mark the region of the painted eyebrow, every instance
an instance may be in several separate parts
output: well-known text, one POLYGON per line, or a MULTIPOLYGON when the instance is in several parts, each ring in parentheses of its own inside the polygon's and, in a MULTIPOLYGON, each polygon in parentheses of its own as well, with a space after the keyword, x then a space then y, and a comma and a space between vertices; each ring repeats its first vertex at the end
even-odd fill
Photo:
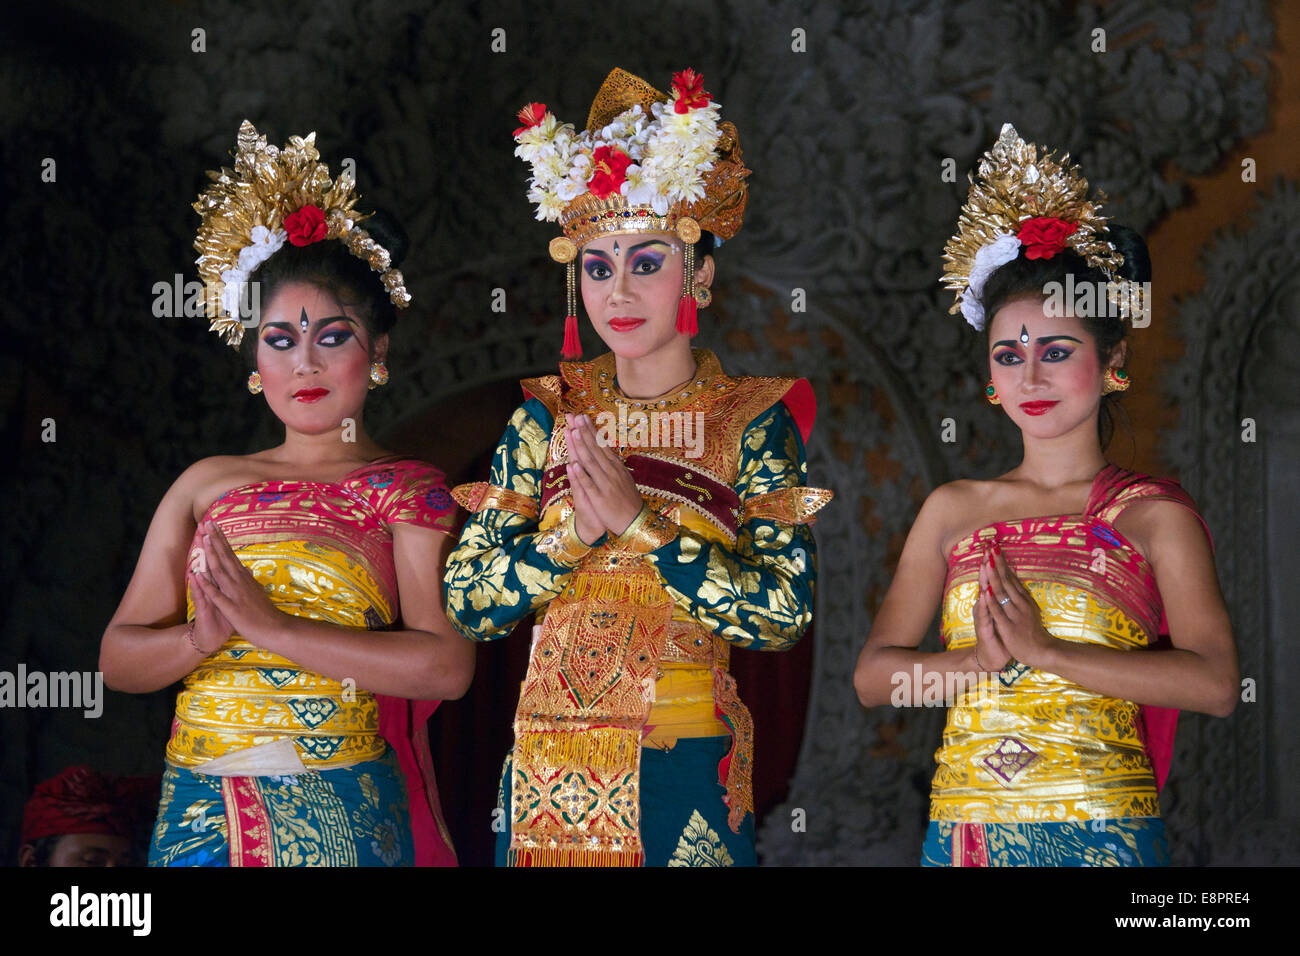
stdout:
MULTIPOLYGON (((314 323, 309 321, 309 326, 314 324, 317 328, 336 321, 344 321, 354 325, 354 320, 348 316, 340 314, 332 317, 324 317, 315 321, 314 323)), ((268 329, 274 328, 296 333, 300 330, 293 324, 286 322, 267 322, 261 328, 268 329)))
MULTIPOLYGON (((1070 341, 1079 344, 1083 344, 1081 340, 1068 335, 1059 335, 1040 337, 1036 339, 1037 344, 1042 345, 1061 340, 1070 341)), ((1015 340, 1000 340, 992 344, 992 348, 1004 346, 1015 348, 1019 343, 1015 340)))
MULTIPOLYGON (((626 251, 626 255, 630 256, 642 249, 651 245, 669 246, 669 243, 663 240, 653 239, 629 247, 626 251)), ((584 256, 598 257, 612 263, 612 261, 609 256, 600 250, 585 250, 584 256)))
POLYGON ((628 251, 629 256, 647 247, 656 245, 670 247, 670 244, 662 240, 654 239, 640 243, 629 248, 628 251))

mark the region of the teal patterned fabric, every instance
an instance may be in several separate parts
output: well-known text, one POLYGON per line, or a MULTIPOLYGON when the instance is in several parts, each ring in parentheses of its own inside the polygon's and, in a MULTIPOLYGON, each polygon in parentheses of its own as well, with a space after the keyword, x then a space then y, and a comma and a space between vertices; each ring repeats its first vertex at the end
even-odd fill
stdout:
MULTIPOLYGON (((746 814, 737 833, 733 833, 727 823, 728 810, 723 801, 726 789, 718 782, 717 765, 731 747, 731 738, 723 736, 680 739, 671 749, 642 748, 640 779, 640 832, 645 851, 645 866, 756 866, 754 814, 746 814)), ((509 820, 507 782, 512 765, 508 754, 503 769, 495 820, 509 820)), ((497 824, 496 866, 505 867, 510 838, 509 827, 497 824)))
MULTIPOLYGON (((273 837, 272 866, 413 866, 415 856, 405 784, 396 755, 391 749, 383 758, 340 769, 250 778, 271 821, 273 837)), ((183 768, 168 766, 163 776, 162 797, 148 857, 148 866, 231 866, 227 810, 224 804, 220 777, 198 774, 183 768)))
MULTIPOLYGON (((1163 819, 1152 818, 1014 824, 994 823, 981 825, 987 852, 987 866, 1099 867, 1126 867, 1169 866, 1169 855, 1163 819)), ((953 866, 953 832, 959 823, 932 821, 928 828, 922 854, 922 866, 953 866)))
MULTIPOLYGON (((752 517, 740 526, 735 545, 710 540, 683 526, 675 539, 647 555, 681 610, 736 646, 773 650, 785 650, 796 642, 811 620, 816 572, 816 547, 810 527, 752 517)), ((537 550, 538 520, 492 507, 471 516, 447 565, 446 580, 449 618, 463 635, 474 640, 492 640, 508 634, 518 622, 559 595, 573 571, 537 550)), ((736 491, 742 501, 757 495, 804 484, 806 473, 804 445, 786 405, 778 402, 752 421, 742 436, 736 491)), ((489 483, 528 496, 539 502, 553 416, 539 399, 531 398, 514 413, 494 456, 489 483)))

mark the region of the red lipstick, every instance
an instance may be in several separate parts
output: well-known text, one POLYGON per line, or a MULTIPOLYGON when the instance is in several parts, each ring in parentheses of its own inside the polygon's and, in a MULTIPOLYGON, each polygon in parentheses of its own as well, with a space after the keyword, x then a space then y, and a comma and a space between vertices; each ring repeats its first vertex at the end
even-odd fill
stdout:
POLYGON ((624 317, 616 317, 611 319, 609 324, 612 329, 617 332, 621 332, 630 331, 643 325, 646 320, 642 318, 624 317))
POLYGON ((300 402, 311 403, 319 400, 329 393, 328 389, 318 387, 302 389, 294 393, 294 398, 300 402))
POLYGON ((1018 406, 1027 414, 1033 416, 1041 416, 1051 410, 1056 405, 1060 403, 1056 401, 1035 401, 1022 403, 1018 406))

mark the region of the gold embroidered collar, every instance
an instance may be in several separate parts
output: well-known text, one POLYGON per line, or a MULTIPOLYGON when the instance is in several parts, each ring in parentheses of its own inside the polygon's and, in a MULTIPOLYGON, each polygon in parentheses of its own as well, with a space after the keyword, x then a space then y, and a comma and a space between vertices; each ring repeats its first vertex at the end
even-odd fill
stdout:
POLYGON ((604 411, 616 412, 618 408, 666 411, 691 407, 702 397, 724 394, 736 388, 736 382, 724 373, 714 353, 705 349, 692 349, 696 365, 695 376, 682 386, 660 396, 640 399, 628 398, 617 385, 614 352, 608 352, 589 363, 560 363, 561 374, 569 389, 569 404, 573 409, 581 408, 585 400, 587 412, 604 411))

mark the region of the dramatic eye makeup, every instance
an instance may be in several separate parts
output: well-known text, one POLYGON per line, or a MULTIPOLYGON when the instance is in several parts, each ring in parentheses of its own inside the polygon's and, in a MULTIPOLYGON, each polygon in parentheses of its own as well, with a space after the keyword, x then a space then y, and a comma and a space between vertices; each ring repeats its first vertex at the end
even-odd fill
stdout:
POLYGON ((284 323, 267 323, 262 334, 262 341, 269 347, 276 350, 283 351, 293 347, 295 343, 295 338, 283 331, 289 327, 284 323))
MULTIPOLYGON (((654 239, 631 246, 623 250, 628 264, 627 268, 635 275, 652 275, 661 270, 665 259, 672 248, 670 244, 662 240, 654 239)), ((585 251, 582 267, 587 276, 596 281, 607 279, 613 275, 613 262, 607 254, 598 250, 585 251)))
POLYGON ((1071 346, 1057 343, 1073 343, 1078 346, 1083 344, 1080 340, 1072 336, 1064 335, 1058 335, 1037 338, 1037 344, 1042 348, 1041 357, 1043 361, 1052 362, 1059 362, 1069 358, 1076 351, 1071 346))
POLYGON ((601 253, 593 251, 585 253, 583 263, 583 271, 592 279, 598 281, 606 279, 612 275, 611 265, 607 258, 601 253))
MULTIPOLYGON (((318 320, 318 343, 325 347, 336 348, 345 344, 351 339, 356 338, 355 321, 345 315, 339 315, 318 320), (339 322, 346 325, 330 327, 339 322)), ((297 338, 292 325, 286 322, 269 322, 263 327, 262 341, 274 350, 283 351, 293 348, 296 343, 297 338)), ((300 326, 305 320, 305 310, 299 320, 300 326)))
POLYGON ((319 337, 317 341, 325 347, 337 348, 345 344, 350 340, 356 338, 356 334, 353 321, 345 316, 337 316, 321 320, 320 325, 323 330, 318 332, 319 337), (340 322, 347 323, 343 325, 334 325, 340 322))
MULTIPOLYGON (((1036 341, 1036 345, 1042 349, 1041 359, 1046 362, 1059 362, 1067 359, 1075 352, 1073 348, 1055 343, 1067 342, 1082 345, 1082 341, 1070 335, 1040 336, 1036 341)), ((992 345, 992 362, 1003 365, 1014 365, 1023 362, 1020 348, 1014 340, 999 340, 992 345)), ((1027 338, 1023 329, 1021 338, 1027 338)))
POLYGON ((634 274, 645 275, 653 274, 659 271, 666 257, 666 251, 662 249, 646 249, 635 255, 631 261, 631 268, 634 274))

